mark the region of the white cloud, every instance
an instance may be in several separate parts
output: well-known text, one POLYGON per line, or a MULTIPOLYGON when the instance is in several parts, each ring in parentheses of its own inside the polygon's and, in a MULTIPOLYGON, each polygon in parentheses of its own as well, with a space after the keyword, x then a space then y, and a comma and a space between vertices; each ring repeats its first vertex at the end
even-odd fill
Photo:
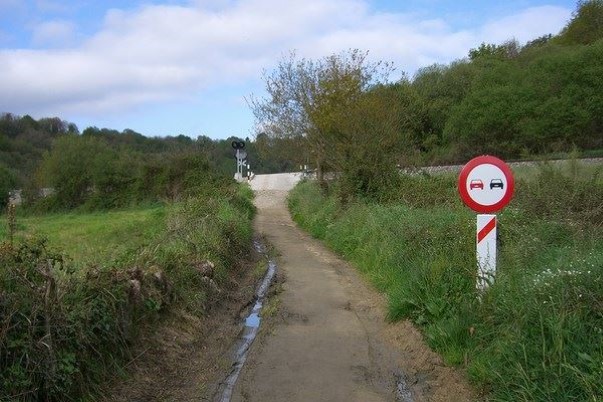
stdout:
POLYGON ((481 30, 481 35, 484 39, 483 41, 491 43, 501 43, 511 39, 517 39, 521 44, 547 34, 557 34, 564 27, 570 16, 570 11, 562 7, 548 6, 537 7, 529 8, 520 13, 487 23, 481 30))
MULTIPOLYGON (((189 97, 210 86, 258 79, 262 68, 270 68, 281 55, 295 48, 304 57, 319 57, 350 48, 369 50, 372 57, 395 62, 399 69, 412 72, 419 67, 436 62, 447 62, 466 55, 468 50, 483 41, 499 42, 514 37, 523 41, 551 32, 558 31, 570 14, 569 10, 556 7, 532 8, 498 21, 491 21, 473 30, 456 31, 443 19, 420 19, 415 15, 372 12, 363 0, 310 0, 291 2, 276 0, 198 0, 185 6, 169 5, 147 5, 133 11, 111 10, 106 13, 102 29, 76 47, 51 50, 0 50, 0 110, 21 113, 97 113, 126 110, 131 107, 154 101, 189 97)), ((53 44, 73 37, 74 26, 60 21, 51 21, 38 26, 34 34, 34 41, 53 44)))
POLYGON ((56 20, 54 21, 48 21, 37 25, 33 28, 32 41, 35 45, 62 46, 68 45, 74 43, 76 28, 75 24, 69 21, 62 21, 56 20))
POLYGON ((62 13, 67 12, 74 7, 73 2, 66 3, 58 1, 50 0, 36 0, 36 8, 43 12, 49 12, 62 13))

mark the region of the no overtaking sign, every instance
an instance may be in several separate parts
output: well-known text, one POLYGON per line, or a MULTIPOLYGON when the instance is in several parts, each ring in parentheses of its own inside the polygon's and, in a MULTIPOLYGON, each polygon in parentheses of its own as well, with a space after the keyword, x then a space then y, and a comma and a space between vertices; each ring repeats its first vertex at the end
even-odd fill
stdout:
POLYGON ((497 239, 497 221, 496 216, 489 213, 497 212, 506 206, 512 198, 514 190, 514 178, 511 170, 505 162, 493 156, 481 156, 473 159, 466 164, 461 171, 458 182, 458 190, 462 200, 469 207, 478 213, 477 218, 476 244, 478 272, 477 277, 477 288, 481 291, 485 290, 494 280, 496 269, 497 239))
POLYGON ((504 161, 492 156, 479 156, 468 162, 463 168, 460 174, 458 184, 458 189, 463 202, 470 208, 479 213, 491 213, 499 211, 507 205, 513 196, 514 188, 514 179, 510 168, 504 161))

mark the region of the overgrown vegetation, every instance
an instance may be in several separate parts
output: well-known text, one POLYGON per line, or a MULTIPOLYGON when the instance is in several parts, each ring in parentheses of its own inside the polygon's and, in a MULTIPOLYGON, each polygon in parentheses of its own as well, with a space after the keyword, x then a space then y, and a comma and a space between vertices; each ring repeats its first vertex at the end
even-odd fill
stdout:
MULTIPOLYGON (((202 136, 194 140, 187 137, 148 138, 131 130, 118 131, 89 127, 80 134, 76 126, 57 118, 39 119, 3 114, 0 120, 0 208, 7 207, 7 223, 0 231, 0 401, 56 401, 93 399, 99 385, 109 375, 120 373, 143 334, 153 330, 164 316, 183 310, 197 316, 205 314, 224 286, 231 286, 233 272, 251 245, 252 191, 235 183, 231 178, 234 162, 230 139, 215 141, 202 136), (8 204, 9 190, 21 189, 21 205, 8 204)), ((246 147, 253 156, 253 143, 246 147)))
POLYGON ((17 217, 14 241, 6 239, 0 244, 0 280, 0 401, 51 401, 80 400, 93 397, 99 384, 110 375, 122 372, 142 331, 150 331, 162 317, 175 309, 184 309, 194 315, 202 315, 217 298, 220 287, 224 285, 236 264, 248 250, 251 242, 253 208, 250 190, 225 180, 208 177, 187 188, 179 202, 168 205, 102 213, 17 217), (48 232, 49 240, 42 236, 48 232))
POLYGON ((536 155, 570 152, 574 148, 600 153, 603 146, 603 0, 580 1, 572 18, 558 35, 547 35, 522 45, 513 40, 500 44, 484 44, 468 51, 468 57, 445 65, 433 65, 422 68, 411 78, 404 76, 392 83, 390 65, 373 61, 364 52, 352 50, 317 60, 300 59, 294 55, 284 58, 275 69, 265 75, 267 97, 252 100, 251 106, 257 120, 258 139, 265 143, 287 144, 298 149, 289 156, 299 163, 337 172, 345 179, 339 190, 343 200, 356 196, 374 196, 381 187, 389 186, 392 172, 397 164, 403 166, 460 163, 478 155, 490 153, 506 159, 532 158, 536 155))
POLYGON ((475 215, 461 204, 456 191, 456 177, 448 174, 401 177, 399 183, 382 195, 380 203, 360 199, 343 206, 336 195, 335 182, 326 195, 315 182, 304 182, 294 189, 289 198, 290 211, 298 223, 350 260, 381 290, 388 295, 390 319, 410 319, 421 328, 428 343, 449 363, 464 366, 472 380, 489 400, 500 401, 594 401, 603 399, 603 231, 603 179, 601 167, 584 166, 574 161, 562 168, 544 164, 518 180, 515 199, 499 216, 499 267, 496 282, 480 299, 475 288, 475 215))

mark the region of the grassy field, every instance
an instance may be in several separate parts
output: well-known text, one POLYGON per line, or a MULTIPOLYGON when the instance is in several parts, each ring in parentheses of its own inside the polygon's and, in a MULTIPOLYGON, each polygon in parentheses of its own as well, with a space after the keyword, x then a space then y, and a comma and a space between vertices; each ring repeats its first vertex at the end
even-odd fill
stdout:
MULTIPOLYGON (((72 260, 75 266, 85 266, 93 264, 110 264, 131 255, 141 248, 147 246, 166 230, 166 206, 153 206, 126 210, 85 213, 72 213, 17 217, 17 230, 15 234, 16 239, 20 239, 30 236, 47 237, 50 247, 56 249, 72 260)), ((3 216, 4 223, 0 228, 0 241, 5 240, 7 236, 6 216, 3 216)))
POLYGON ((39 216, 17 216, 16 232, 12 243, 8 241, 6 224, 0 233, 0 273, 0 401, 18 400, 33 401, 96 400, 102 384, 107 378, 123 371, 124 364, 132 359, 132 348, 167 315, 175 311, 184 311, 192 315, 204 315, 211 304, 220 302, 218 289, 228 283, 236 264, 247 254, 251 245, 253 208, 251 189, 225 181, 221 188, 214 186, 170 205, 93 213, 70 213, 39 216))
POLYGON ((515 198, 505 210, 499 214, 499 265, 496 281, 487 292, 479 297, 475 288, 475 214, 462 205, 456 191, 456 175, 402 177, 398 186, 388 190, 380 203, 358 200, 343 207, 334 196, 324 194, 313 182, 301 183, 291 194, 289 206, 295 220, 355 264, 388 297, 390 319, 410 319, 421 328, 427 341, 450 364, 465 366, 469 376, 489 401, 603 401, 603 196, 603 179, 600 169, 571 164, 562 168, 546 165, 519 173, 515 198))

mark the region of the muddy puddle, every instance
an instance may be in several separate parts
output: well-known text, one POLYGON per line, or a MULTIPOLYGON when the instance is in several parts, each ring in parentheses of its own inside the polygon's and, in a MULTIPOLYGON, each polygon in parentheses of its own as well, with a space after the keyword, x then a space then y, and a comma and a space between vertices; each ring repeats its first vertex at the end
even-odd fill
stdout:
POLYGON ((261 320, 261 313, 268 289, 274 278, 277 268, 276 264, 272 259, 268 258, 266 248, 264 244, 257 240, 254 243, 254 248, 267 258, 267 267, 266 272, 262 281, 257 288, 255 293, 253 307, 247 316, 243 321, 243 328, 239 340, 236 345, 234 353, 234 361, 229 374, 220 386, 213 401, 218 402, 229 402, 241 371, 245 363, 251 346, 259 331, 261 320))

